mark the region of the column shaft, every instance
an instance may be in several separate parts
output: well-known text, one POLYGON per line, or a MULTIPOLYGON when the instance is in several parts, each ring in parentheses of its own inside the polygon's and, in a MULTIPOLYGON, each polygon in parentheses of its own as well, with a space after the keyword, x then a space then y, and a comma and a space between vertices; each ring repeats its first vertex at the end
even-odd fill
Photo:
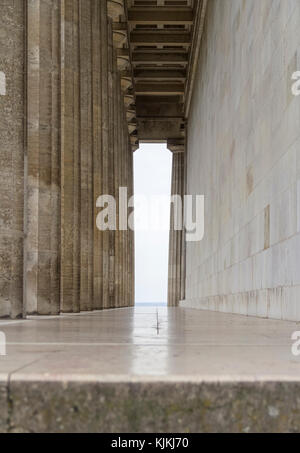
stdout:
MULTIPOLYGON (((180 300, 185 300, 185 290, 186 268, 186 239, 185 228, 182 232, 181 239, 181 275, 180 296, 180 300)), ((185 146, 185 152, 182 157, 183 161, 182 166, 183 164, 183 187, 182 196, 184 197, 187 193, 187 182, 186 175, 187 177, 186 169, 187 171, 186 164, 186 160, 187 146, 185 146)))
MULTIPOLYGON (((114 176, 115 178, 114 161, 114 130, 115 126, 114 121, 114 85, 115 81, 114 74, 114 61, 115 55, 113 45, 113 37, 112 22, 110 18, 108 21, 108 47, 109 51, 108 68, 108 85, 109 107, 109 136, 108 159, 108 194, 115 197, 114 176)), ((108 308, 115 308, 115 231, 108 231, 109 243, 109 281, 108 308)))
MULTIPOLYGON (((168 305, 173 306, 173 266, 174 244, 174 239, 175 235, 174 226, 174 208, 171 204, 170 221, 170 226, 169 249, 169 259, 168 282, 168 305)), ((173 154, 172 167, 171 192, 171 196, 175 194, 175 181, 176 165, 176 161, 173 154)))
MULTIPOLYGON (((130 306, 134 306, 135 304, 135 260, 134 233, 135 235, 134 230, 130 230, 130 258, 131 256, 130 265, 130 273, 131 271, 130 280, 130 294, 131 298, 130 302, 130 306)), ((134 154, 132 150, 130 139, 129 139, 130 161, 130 196, 134 196, 134 154)))
POLYGON ((12 2, 1 2, 0 26, 1 31, 0 48, 0 71, 3 72, 1 85, 0 106, 5 115, 1 114, 0 127, 0 189, 1 193, 0 204, 0 317, 10 316, 17 319, 23 315, 23 246, 24 236, 23 232, 24 224, 24 142, 25 138, 24 119, 26 108, 26 92, 24 80, 25 64, 25 47, 26 3, 22 0, 16 0, 12 2))
MULTIPOLYGON (((119 269, 120 273, 120 282, 119 305, 120 307, 124 307, 124 231, 120 231, 119 237, 120 255, 120 265, 119 269)), ((122 118, 122 110, 123 109, 119 108, 119 139, 118 137, 119 144, 119 179, 120 187, 124 187, 124 182, 123 177, 124 171, 123 160, 124 162, 123 149, 123 141, 122 118)), ((121 86, 118 87, 119 101, 119 106, 122 106, 122 100, 123 96, 121 90, 121 86)))
MULTIPOLYGON (((122 287, 121 296, 121 306, 126 308, 126 274, 127 270, 126 261, 126 231, 122 229, 121 234, 122 258, 122 278, 121 289, 122 287)), ((126 159, 125 144, 124 121, 124 115, 122 107, 120 110, 120 122, 121 144, 121 183, 122 187, 126 187, 126 159)), ((123 96, 122 92, 121 94, 122 98, 123 96)))
MULTIPOLYGON (((120 158, 120 112, 119 114, 121 100, 120 91, 120 77, 117 68, 117 64, 115 60, 114 87, 114 155, 114 178, 115 196, 118 207, 119 205, 119 198, 120 176, 120 171, 121 167, 120 158)), ((117 208, 116 217, 117 229, 115 235, 115 264, 114 275, 115 297, 115 306, 118 307, 120 306, 120 296, 121 274, 121 255, 120 240, 121 234, 119 230, 119 211, 117 208)))
MULTIPOLYGON (((182 237, 183 233, 182 230, 176 232, 176 258, 175 263, 176 269, 175 292, 175 303, 177 306, 180 300, 181 292, 181 275, 182 267, 181 269, 182 260, 181 262, 182 252, 182 237)), ((183 163, 184 154, 182 153, 177 154, 178 164, 177 183, 178 185, 177 192, 181 197, 182 200, 183 198, 184 170, 183 163)))
POLYGON ((80 310, 84 311, 92 309, 93 286, 92 284, 93 276, 93 269, 92 265, 93 257, 93 194, 92 187, 93 181, 92 177, 93 171, 93 133, 92 110, 92 4, 92 0, 80 0, 80 190, 80 264, 80 310))
POLYGON ((25 227, 27 232, 25 244, 24 276, 25 280, 25 310, 27 314, 38 314, 49 315, 58 314, 60 310, 59 259, 60 233, 59 235, 60 215, 59 145, 60 109, 59 97, 60 81, 60 6, 58 0, 32 0, 28 2, 27 15, 28 20, 27 47, 28 51, 27 72, 27 169, 27 191, 25 199, 26 221, 25 227))
POLYGON ((103 273, 102 264, 102 236, 96 225, 96 217, 98 210, 96 210, 96 203, 97 199, 102 193, 102 122, 101 118, 102 114, 101 85, 101 37, 100 33, 101 27, 100 16, 101 18, 100 4, 99 0, 92 0, 92 32, 93 54, 93 71, 92 75, 93 83, 92 91, 93 95, 93 175, 94 217, 93 227, 94 235, 93 279, 94 283, 93 288, 93 309, 102 309, 102 277, 103 273))
MULTIPOLYGON (((169 261, 168 293, 168 302, 169 306, 176 306, 178 305, 184 290, 184 280, 185 258, 183 257, 185 246, 185 235, 183 230, 177 231, 175 229, 174 205, 171 206, 170 227, 169 261)), ((183 206, 183 198, 185 191, 185 153, 173 153, 172 180, 171 194, 181 196, 183 206)))
MULTIPOLYGON (((130 228, 128 231, 128 306, 132 306, 134 303, 133 276, 134 274, 133 263, 134 265, 133 256, 134 251, 133 248, 133 232, 130 228)), ((128 155, 128 196, 130 199, 133 195, 133 153, 130 141, 129 139, 127 143, 128 155)))
POLYGON ((79 228, 80 214, 80 147, 80 99, 80 88, 79 79, 80 75, 79 60, 79 0, 61 0, 62 29, 61 38, 61 101, 62 105, 61 120, 61 180, 62 194, 61 219, 61 312, 77 312, 81 309, 79 305, 80 293, 80 233, 79 228))
MULTIPOLYGON (((102 103, 102 114, 101 118, 102 122, 102 191, 100 195, 104 195, 109 194, 108 180, 109 164, 109 121, 108 76, 108 25, 107 2, 100 2, 101 6, 101 81, 102 103)), ((108 308, 109 304, 109 231, 102 231, 102 264, 103 268, 102 283, 102 308, 108 308)))
MULTIPOLYGON (((134 97, 131 93, 131 76, 123 73, 127 65, 118 60, 118 70, 122 72, 118 74, 116 87, 118 100, 115 106, 114 122, 114 126, 116 130, 114 134, 114 154, 115 162, 114 167, 115 189, 117 194, 121 186, 127 189, 128 199, 133 194, 132 173, 131 162, 133 158, 132 153, 128 124, 133 118, 132 113, 133 105, 129 106, 127 101, 125 110, 124 94, 127 94, 127 100, 131 97, 134 104, 134 97)), ((114 277, 115 297, 117 305, 121 307, 127 307, 133 303, 132 267, 134 262, 132 254, 133 240, 133 233, 127 229, 116 231, 114 245, 115 245, 114 256, 114 277)), ((113 41, 115 48, 119 50, 128 48, 129 42, 127 32, 125 28, 119 29, 122 14, 124 16, 124 3, 122 0, 117 2, 108 0, 108 4, 109 14, 114 23, 113 41)), ((117 57, 115 54, 115 65, 117 62, 117 57)), ((132 131, 132 124, 129 130, 132 131)))

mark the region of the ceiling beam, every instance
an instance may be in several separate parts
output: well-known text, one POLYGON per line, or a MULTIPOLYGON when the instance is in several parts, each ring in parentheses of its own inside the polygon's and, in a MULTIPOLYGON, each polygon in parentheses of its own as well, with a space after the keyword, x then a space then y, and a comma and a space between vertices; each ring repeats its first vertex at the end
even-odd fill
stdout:
POLYGON ((132 32, 130 36, 130 41, 132 45, 141 45, 145 46, 150 45, 152 46, 157 45, 182 46, 191 46, 191 37, 190 33, 175 33, 163 32, 159 32, 132 32))
POLYGON ((128 19, 131 25, 139 24, 160 25, 160 24, 167 25, 176 25, 180 24, 185 25, 191 25, 193 22, 193 11, 189 8, 177 8, 154 7, 149 8, 135 8, 129 9, 128 14, 128 19))
POLYGON ((165 83, 152 83, 138 82, 136 85, 136 94, 143 95, 150 95, 148 94, 157 95, 168 95, 166 96, 175 95, 180 95, 184 94, 184 84, 182 83, 174 83, 172 82, 164 84, 165 83))
POLYGON ((154 52, 148 53, 133 52, 132 59, 133 64, 174 64, 187 65, 188 61, 188 53, 164 53, 160 51, 154 52))
POLYGON ((183 70, 160 70, 150 69, 152 70, 144 69, 137 69, 139 70, 135 70, 134 77, 136 81, 146 80, 149 79, 155 81, 162 81, 166 80, 175 81, 180 81, 184 82, 184 81, 186 77, 186 72, 183 70))

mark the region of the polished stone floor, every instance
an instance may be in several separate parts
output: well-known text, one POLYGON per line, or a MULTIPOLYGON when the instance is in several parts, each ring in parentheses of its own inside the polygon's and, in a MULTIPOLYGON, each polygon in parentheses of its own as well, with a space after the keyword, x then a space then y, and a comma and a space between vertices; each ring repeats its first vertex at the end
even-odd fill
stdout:
POLYGON ((142 380, 216 381, 229 380, 292 380, 300 381, 300 358, 293 355, 291 349, 293 342, 291 338, 293 332, 300 331, 300 324, 179 308, 149 307, 113 310, 75 315, 64 315, 60 317, 32 318, 22 321, 0 321, 0 331, 5 334, 7 345, 7 356, 0 356, 0 379, 49 380, 65 379, 78 380, 142 380))

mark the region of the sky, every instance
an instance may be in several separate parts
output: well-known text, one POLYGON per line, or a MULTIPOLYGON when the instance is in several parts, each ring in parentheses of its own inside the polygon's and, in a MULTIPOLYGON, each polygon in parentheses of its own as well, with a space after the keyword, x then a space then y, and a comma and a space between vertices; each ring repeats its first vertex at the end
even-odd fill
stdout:
POLYGON ((135 193, 136 197, 135 204, 135 243, 136 303, 167 303, 169 233, 170 217, 168 199, 171 189, 172 153, 166 148, 166 144, 141 144, 139 149, 134 154, 135 193), (161 196, 159 204, 155 201, 161 196))

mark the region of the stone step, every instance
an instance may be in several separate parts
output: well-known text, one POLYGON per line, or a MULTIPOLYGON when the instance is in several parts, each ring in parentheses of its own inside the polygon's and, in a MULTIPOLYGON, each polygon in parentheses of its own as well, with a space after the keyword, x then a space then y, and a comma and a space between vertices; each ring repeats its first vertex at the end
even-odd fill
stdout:
POLYGON ((8 391, 6 386, 0 386, 1 411, 0 416, 0 432, 77 433, 188 433, 269 432, 299 432, 300 424, 300 382, 202 382, 182 381, 175 379, 168 381, 127 380, 116 382, 112 379, 105 382, 81 378, 72 380, 14 380, 9 384, 8 391))

